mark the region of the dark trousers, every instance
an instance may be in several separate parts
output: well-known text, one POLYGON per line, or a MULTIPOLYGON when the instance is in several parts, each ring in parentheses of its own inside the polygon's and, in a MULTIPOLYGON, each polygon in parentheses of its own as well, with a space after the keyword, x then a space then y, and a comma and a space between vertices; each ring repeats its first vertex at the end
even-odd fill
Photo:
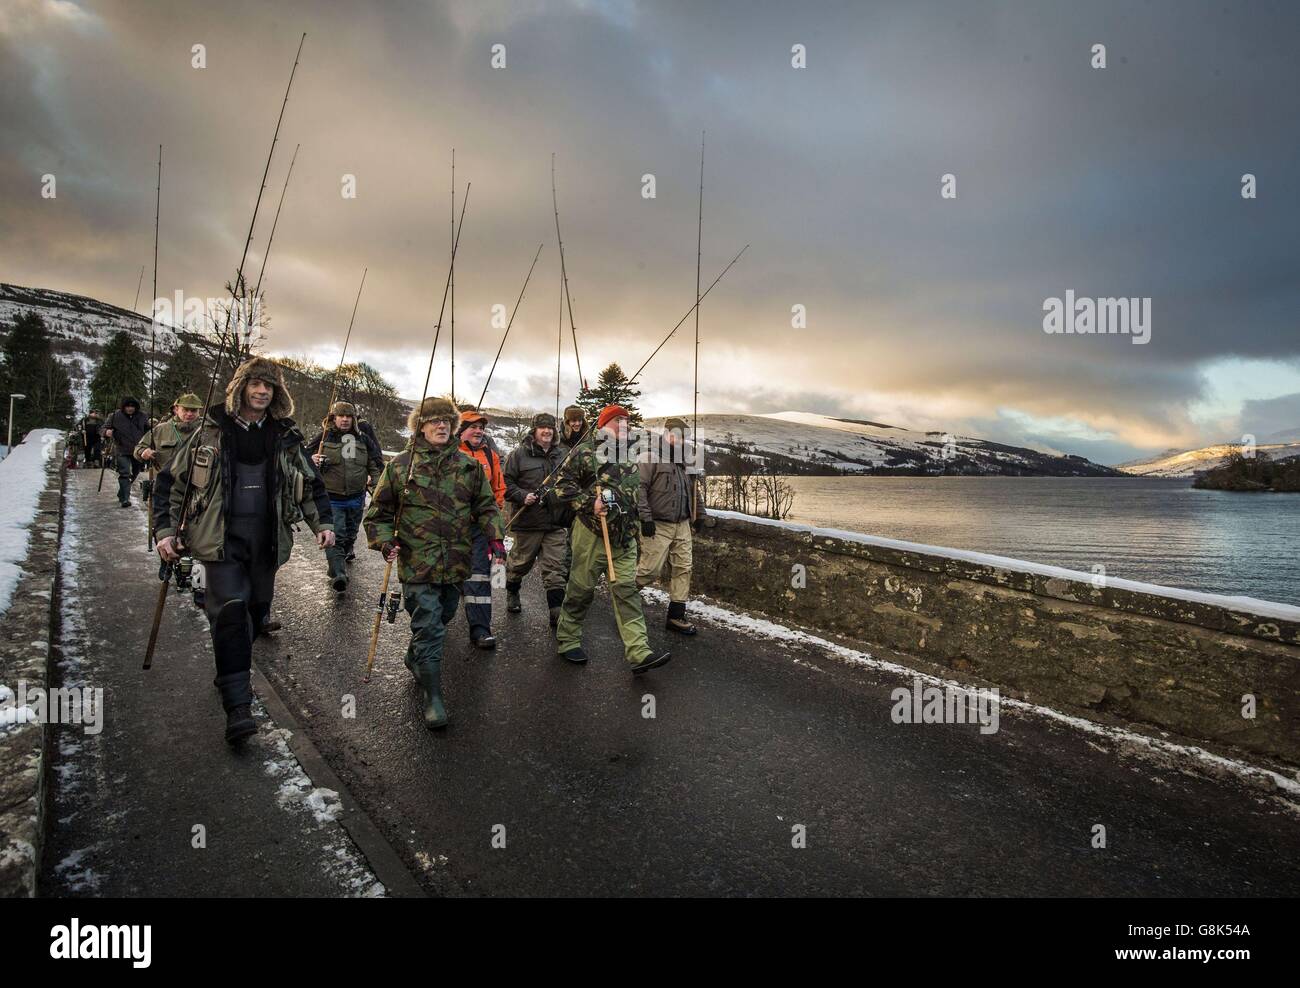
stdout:
POLYGON ((446 630, 454 616, 461 594, 460 586, 453 584, 411 583, 402 585, 404 606, 410 616, 411 639, 408 645, 408 666, 424 665, 435 666, 441 661, 446 630))
POLYGON ((98 465, 101 453, 100 439, 96 438, 91 440, 85 449, 85 462, 88 467, 93 464, 98 465))
POLYGON ((251 669, 251 648, 257 627, 270 610, 276 574, 275 562, 271 557, 266 523, 261 519, 232 517, 227 520, 225 557, 223 561, 204 562, 205 588, 204 608, 213 634, 214 654, 218 677, 251 669))
POLYGON ((337 547, 345 557, 353 552, 356 538, 364 512, 364 498, 356 501, 336 501, 332 497, 330 501, 337 547))
POLYGON ((120 454, 115 457, 115 466, 119 477, 118 492, 118 498, 121 503, 129 502, 131 486, 141 469, 141 464, 131 455, 124 455, 120 454))
POLYGON ((491 633, 492 601, 490 547, 488 539, 481 531, 476 529, 473 534, 471 576, 463 584, 465 610, 472 640, 491 633))

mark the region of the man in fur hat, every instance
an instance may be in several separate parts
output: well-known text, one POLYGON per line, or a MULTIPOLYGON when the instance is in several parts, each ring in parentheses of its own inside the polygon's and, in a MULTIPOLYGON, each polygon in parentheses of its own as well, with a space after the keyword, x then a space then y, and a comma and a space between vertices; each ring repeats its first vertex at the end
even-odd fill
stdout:
POLYGON ((571 512, 555 500, 554 491, 542 495, 539 490, 557 469, 566 451, 556 443, 556 420, 549 413, 540 413, 533 418, 530 434, 508 457, 504 471, 506 498, 515 508, 509 528, 515 540, 507 558, 507 612, 518 613, 522 610, 519 594, 524 578, 540 557, 542 578, 552 628, 557 626, 567 578, 566 553, 571 512))
POLYGON ((557 630, 557 647, 560 657, 577 664, 588 660, 582 648, 582 624, 593 601, 596 584, 612 558, 615 579, 609 590, 617 626, 634 676, 669 662, 670 652, 654 653, 649 645, 641 598, 635 579, 638 547, 640 475, 628 443, 629 413, 619 405, 608 405, 598 414, 596 431, 576 446, 563 467, 555 490, 558 500, 571 506, 578 514, 571 535, 572 561, 557 630), (607 560, 603 531, 608 530, 610 555, 607 560))
POLYGON ((364 510, 366 493, 374 488, 384 467, 382 452, 370 435, 360 429, 355 406, 349 402, 337 400, 322 424, 322 432, 307 445, 306 450, 320 471, 329 497, 335 527, 336 545, 328 550, 330 584, 337 593, 345 592, 348 583, 347 563, 354 560, 354 544, 364 510))
MULTIPOLYGON (((493 649, 496 645, 496 639, 492 632, 492 590, 489 539, 477 533, 473 540, 473 557, 470 575, 464 587, 465 612, 472 644, 481 649, 493 649)), ((480 464, 489 483, 498 509, 503 507, 506 488, 501 458, 487 433, 488 417, 473 406, 462 406, 460 410, 460 421, 457 431, 462 452, 480 464)))
POLYGON ((445 636, 471 572, 475 534, 487 539, 493 559, 504 558, 504 530, 491 485, 479 462, 462 453, 455 438, 461 418, 455 404, 446 398, 429 397, 408 416, 411 444, 384 467, 363 522, 370 547, 380 551, 388 562, 397 562, 404 606, 411 619, 411 636, 404 662, 422 689, 424 722, 430 730, 445 727, 449 721, 441 691, 441 662, 445 636))
POLYGON ((254 356, 237 369, 226 389, 224 403, 209 407, 196 439, 182 445, 157 479, 154 496, 157 549, 164 562, 176 563, 183 551, 204 564, 206 588, 205 607, 211 631, 218 686, 227 715, 226 740, 233 744, 257 731, 251 712, 251 652, 254 638, 269 616, 276 570, 290 558, 294 524, 303 521, 312 529, 319 547, 329 549, 335 540, 329 503, 322 481, 303 450, 304 438, 291 417, 294 405, 278 363, 254 356))

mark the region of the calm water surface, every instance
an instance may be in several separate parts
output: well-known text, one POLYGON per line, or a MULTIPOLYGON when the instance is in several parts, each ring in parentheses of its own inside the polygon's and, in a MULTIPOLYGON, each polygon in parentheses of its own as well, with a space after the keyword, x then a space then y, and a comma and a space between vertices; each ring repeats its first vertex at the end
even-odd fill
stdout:
POLYGON ((1095 563, 1105 564, 1107 575, 1175 587, 1300 604, 1300 494, 1240 494, 1192 489, 1189 480, 966 477, 922 478, 847 477, 788 477, 796 492, 792 521, 941 546, 980 551, 1091 572, 1095 563))

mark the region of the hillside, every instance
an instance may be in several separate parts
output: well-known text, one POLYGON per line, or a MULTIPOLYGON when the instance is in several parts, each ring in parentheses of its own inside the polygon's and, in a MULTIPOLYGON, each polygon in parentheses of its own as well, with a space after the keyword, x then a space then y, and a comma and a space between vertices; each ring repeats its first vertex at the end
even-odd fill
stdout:
MULTIPOLYGON (((1126 474, 1149 477, 1183 478, 1222 468, 1227 463, 1230 456, 1241 449, 1240 443, 1223 443, 1190 450, 1171 450, 1156 457, 1119 464, 1118 469, 1126 474)), ((1257 452, 1265 453, 1275 459, 1300 454, 1300 430, 1291 430, 1264 437, 1256 448, 1257 452)))
MULTIPOLYGON (((790 411, 764 415, 740 414, 711 414, 699 416, 699 435, 709 448, 709 469, 719 468, 722 454, 733 454, 760 461, 777 472, 791 474, 931 474, 1041 476, 1120 476, 1115 470, 1076 456, 1061 456, 965 436, 953 436, 947 445, 945 433, 916 431, 874 422, 836 418, 812 413, 790 411)), ((663 418, 646 420, 650 425, 662 426, 663 418)))
MULTIPOLYGON (((0 341, 7 336, 9 326, 24 311, 35 311, 46 323, 55 357, 67 368, 78 416, 86 413, 90 380, 99 361, 105 344, 114 333, 124 329, 147 354, 150 349, 150 320, 148 316, 82 296, 50 289, 36 289, 0 283, 0 341)), ((159 369, 166 367, 167 356, 179 343, 178 337, 168 330, 160 328, 156 344, 156 362, 159 369)))

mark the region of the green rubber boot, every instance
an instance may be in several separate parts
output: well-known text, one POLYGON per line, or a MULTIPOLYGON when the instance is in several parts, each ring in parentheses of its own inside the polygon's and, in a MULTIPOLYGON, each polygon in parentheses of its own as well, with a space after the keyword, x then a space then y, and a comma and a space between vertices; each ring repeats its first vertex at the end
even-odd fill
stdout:
POLYGON ((426 727, 431 730, 445 728, 449 722, 449 717, 444 706, 441 693, 441 663, 438 661, 414 666, 413 671, 421 687, 423 698, 423 716, 426 727))

